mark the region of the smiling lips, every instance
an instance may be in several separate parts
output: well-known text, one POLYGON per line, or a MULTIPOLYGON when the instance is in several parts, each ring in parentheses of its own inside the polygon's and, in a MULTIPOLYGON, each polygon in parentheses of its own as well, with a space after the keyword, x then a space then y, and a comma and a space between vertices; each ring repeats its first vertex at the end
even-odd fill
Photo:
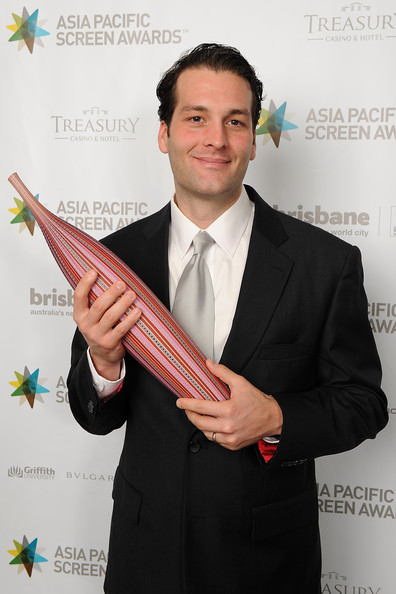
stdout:
POLYGON ((199 161, 209 165, 222 166, 229 164, 232 160, 217 157, 205 156, 194 156, 192 157, 196 159, 199 161))

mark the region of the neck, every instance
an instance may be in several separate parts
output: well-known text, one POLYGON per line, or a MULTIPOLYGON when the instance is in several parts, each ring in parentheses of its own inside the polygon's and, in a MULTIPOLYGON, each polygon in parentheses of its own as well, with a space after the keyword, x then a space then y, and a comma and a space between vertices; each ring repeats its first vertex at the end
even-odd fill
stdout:
POLYGON ((216 197, 216 200, 211 197, 195 197, 191 199, 177 192, 174 197, 175 202, 181 212, 200 229, 207 229, 210 225, 233 205, 238 199, 241 192, 238 192, 236 196, 231 196, 224 198, 216 197))

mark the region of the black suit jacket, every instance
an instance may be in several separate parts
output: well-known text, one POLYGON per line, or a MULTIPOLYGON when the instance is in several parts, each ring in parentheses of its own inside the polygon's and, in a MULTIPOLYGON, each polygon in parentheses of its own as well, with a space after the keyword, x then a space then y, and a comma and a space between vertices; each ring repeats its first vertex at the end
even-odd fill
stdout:
MULTIPOLYGON (((105 589, 108 594, 169 592, 173 594, 255 594, 259 592, 287 594, 320 594, 320 550, 314 458, 351 449, 367 438, 373 438, 387 422, 386 400, 380 388, 381 369, 367 316, 367 304, 358 249, 321 230, 271 209, 252 188, 246 187, 255 205, 255 216, 249 250, 237 308, 221 362, 276 398, 283 411, 284 426, 275 457, 266 465, 255 445, 234 453, 206 439, 175 405, 175 398, 128 355, 126 359, 127 375, 121 392, 103 405, 93 388, 85 353, 86 346, 78 331, 74 339, 69 384, 69 403, 78 422, 91 433, 105 434, 127 423, 125 441, 114 483, 114 505, 105 589)), ((112 235, 103 242, 118 254, 168 306, 168 239, 170 212, 169 204, 159 212, 112 235)))

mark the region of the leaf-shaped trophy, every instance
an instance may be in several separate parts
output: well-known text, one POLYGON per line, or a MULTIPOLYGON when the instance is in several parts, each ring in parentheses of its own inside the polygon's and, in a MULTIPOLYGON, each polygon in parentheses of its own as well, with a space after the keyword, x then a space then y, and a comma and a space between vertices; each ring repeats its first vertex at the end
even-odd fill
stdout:
POLYGON ((226 386, 211 374, 205 364, 205 357, 172 316, 168 310, 133 271, 110 250, 84 232, 56 216, 38 202, 22 182, 16 172, 10 176, 9 180, 33 214, 43 233, 51 252, 68 281, 74 289, 87 270, 96 269, 98 277, 89 294, 90 304, 117 280, 123 280, 128 288, 136 292, 137 298, 133 307, 138 306, 142 312, 140 319, 124 337, 123 342, 126 350, 171 391, 177 396, 219 401, 229 399, 229 392, 226 386))

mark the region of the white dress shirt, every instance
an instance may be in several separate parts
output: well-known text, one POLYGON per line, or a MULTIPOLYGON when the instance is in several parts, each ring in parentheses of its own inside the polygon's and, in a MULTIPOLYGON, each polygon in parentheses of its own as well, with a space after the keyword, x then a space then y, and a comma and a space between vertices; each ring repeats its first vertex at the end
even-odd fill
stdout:
MULTIPOLYGON (((205 260, 211 275, 215 299, 214 357, 215 361, 219 361, 230 331, 237 303, 246 262, 254 214, 254 205, 248 197, 244 187, 241 195, 235 203, 206 229, 207 233, 214 239, 214 243, 205 254, 205 260)), ((184 269, 191 258, 193 252, 192 241, 194 237, 201 229, 185 217, 172 199, 171 208, 171 220, 169 240, 169 292, 171 312, 173 306, 177 285, 184 269)))

